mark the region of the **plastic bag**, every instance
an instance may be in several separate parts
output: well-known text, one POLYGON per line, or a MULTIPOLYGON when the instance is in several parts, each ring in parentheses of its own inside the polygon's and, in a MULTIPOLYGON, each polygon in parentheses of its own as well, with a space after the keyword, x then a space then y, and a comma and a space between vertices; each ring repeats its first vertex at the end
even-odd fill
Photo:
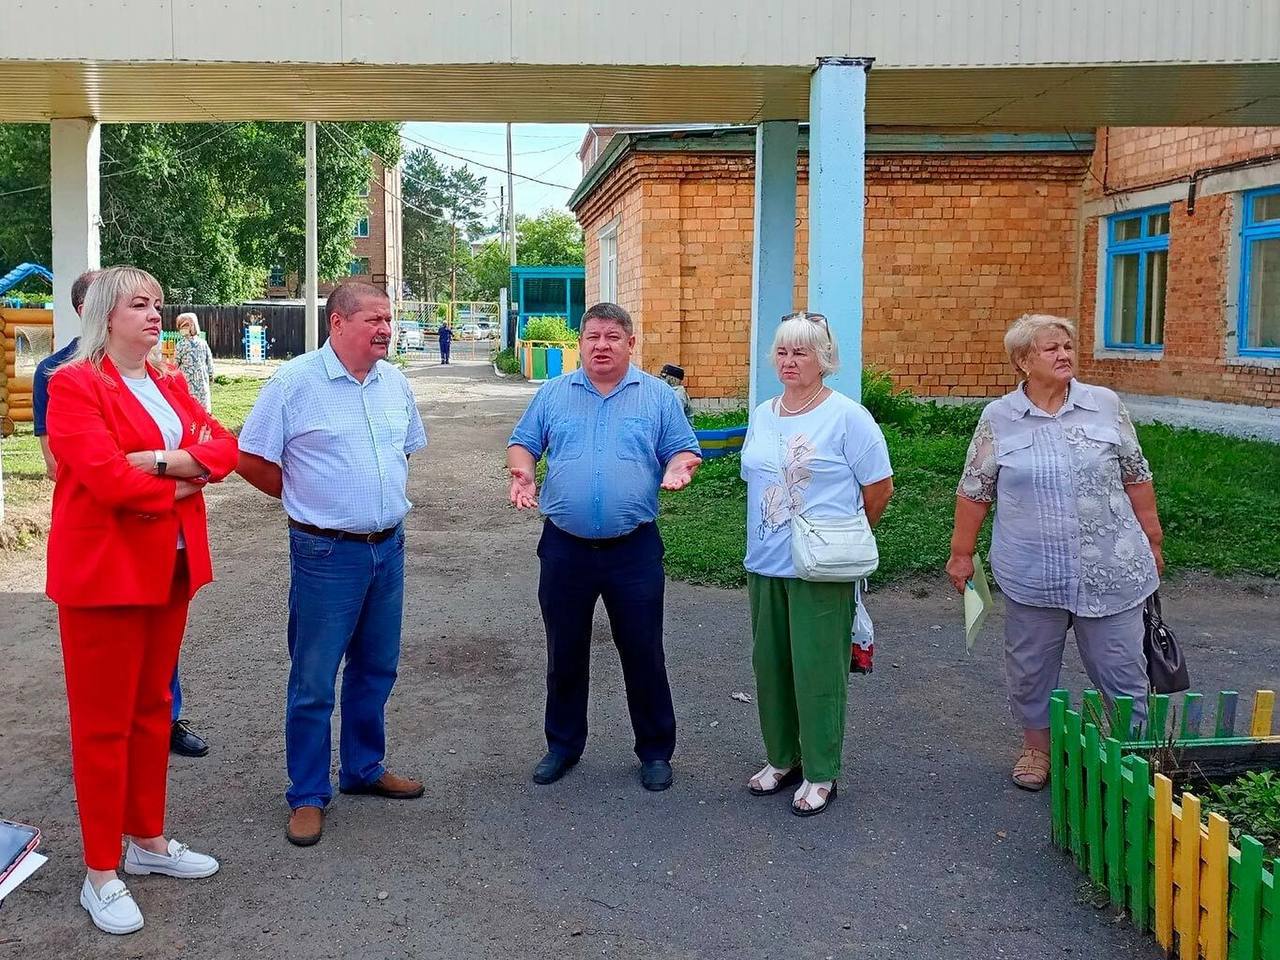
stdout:
POLYGON ((856 606, 851 639, 850 673, 871 673, 873 668, 874 642, 874 625, 866 606, 864 597, 865 579, 855 585, 855 600, 856 606))

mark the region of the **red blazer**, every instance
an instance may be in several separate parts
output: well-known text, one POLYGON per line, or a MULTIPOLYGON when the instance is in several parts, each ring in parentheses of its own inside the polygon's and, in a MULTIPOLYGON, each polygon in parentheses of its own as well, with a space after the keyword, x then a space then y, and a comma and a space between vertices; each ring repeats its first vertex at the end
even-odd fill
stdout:
MULTIPOLYGON (((109 358, 104 358, 101 373, 86 361, 67 364, 55 373, 49 382, 48 437, 57 465, 47 557, 47 594, 55 603, 76 607, 158 605, 168 601, 175 564, 179 529, 185 539, 191 595, 213 578, 202 492, 176 501, 176 479, 146 474, 128 464, 125 454, 166 447, 155 421, 125 384, 109 358)), ((220 481, 234 469, 238 456, 237 441, 193 399, 181 374, 162 375, 152 370, 150 374, 184 425, 181 446, 209 470, 211 481, 220 481), (202 444, 195 442, 206 425, 213 437, 202 444)))

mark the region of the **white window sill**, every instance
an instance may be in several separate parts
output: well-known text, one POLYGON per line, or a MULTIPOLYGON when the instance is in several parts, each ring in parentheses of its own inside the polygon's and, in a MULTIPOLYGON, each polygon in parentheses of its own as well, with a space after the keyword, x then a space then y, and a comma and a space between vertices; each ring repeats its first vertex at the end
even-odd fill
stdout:
POLYGON ((1163 349, 1157 350, 1146 350, 1117 347, 1101 347, 1094 350, 1094 360, 1115 360, 1120 359, 1129 360, 1159 361, 1163 359, 1163 349))
POLYGON ((1267 370, 1280 369, 1280 357, 1256 356, 1245 355, 1227 356, 1226 363, 1230 366, 1241 366, 1267 370))

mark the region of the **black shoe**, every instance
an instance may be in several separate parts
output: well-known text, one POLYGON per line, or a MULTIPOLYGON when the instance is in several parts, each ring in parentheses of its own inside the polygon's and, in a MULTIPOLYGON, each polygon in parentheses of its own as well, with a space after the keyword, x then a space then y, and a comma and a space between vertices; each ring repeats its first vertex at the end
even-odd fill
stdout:
POLYGON ((209 752, 209 747, 205 740, 191 730, 185 721, 180 719, 173 723, 171 729, 170 746, 171 752, 184 756, 196 758, 203 757, 209 752))
POLYGON ((554 783, 563 777, 578 761, 577 757, 571 758, 549 751, 535 768, 532 779, 535 783, 543 785, 554 783))
POLYGON ((647 790, 656 792, 665 790, 670 787, 673 781, 672 765, 667 761, 659 760, 642 761, 641 770, 641 780, 643 787, 647 790))

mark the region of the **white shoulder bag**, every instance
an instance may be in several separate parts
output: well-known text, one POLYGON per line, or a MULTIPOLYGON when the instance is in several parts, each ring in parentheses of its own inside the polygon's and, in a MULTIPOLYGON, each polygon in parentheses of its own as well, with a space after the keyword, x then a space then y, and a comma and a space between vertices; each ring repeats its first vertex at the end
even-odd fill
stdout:
MULTIPOLYGON (((811 518, 794 512, 790 522, 793 566, 799 579, 818 582, 851 582, 865 579, 878 568, 878 547, 865 511, 860 510, 855 516, 811 518)), ((779 469, 782 469, 781 419, 774 410, 779 444, 779 469)))

